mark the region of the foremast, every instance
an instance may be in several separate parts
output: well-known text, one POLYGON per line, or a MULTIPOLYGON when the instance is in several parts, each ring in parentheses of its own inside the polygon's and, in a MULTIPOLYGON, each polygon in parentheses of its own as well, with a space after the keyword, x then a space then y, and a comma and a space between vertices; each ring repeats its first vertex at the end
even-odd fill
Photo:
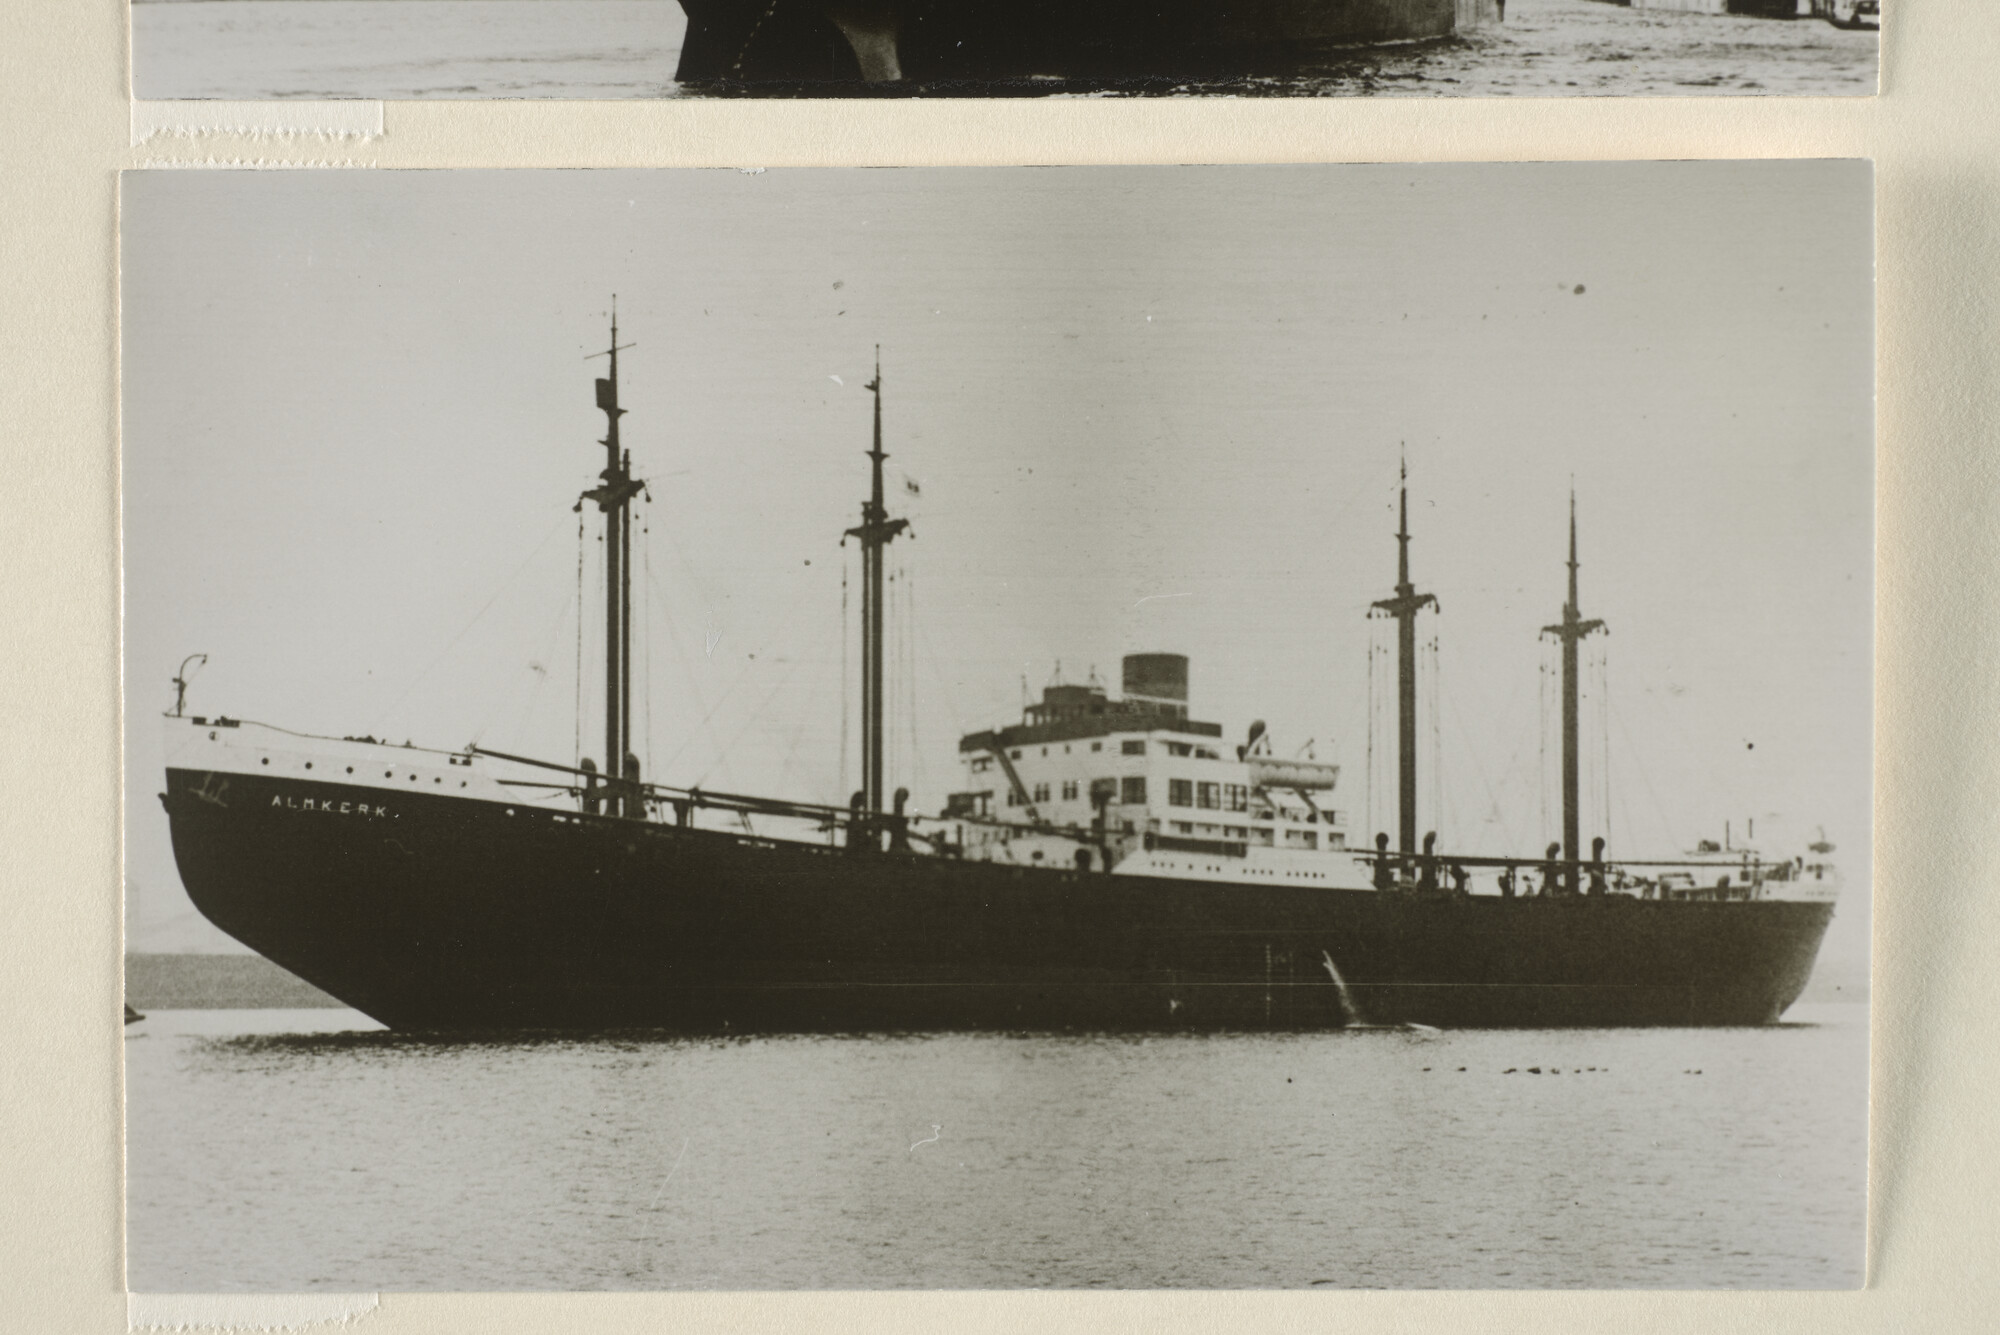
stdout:
POLYGON ((1579 768, 1578 647, 1581 641, 1605 627, 1603 620, 1582 618, 1579 607, 1576 509, 1574 490, 1570 497, 1568 574, 1568 594, 1559 623, 1542 628, 1542 634, 1555 636, 1561 642, 1562 670, 1563 879, 1566 893, 1578 893, 1580 853, 1579 768))
POLYGON ((888 518, 884 495, 883 463, 888 456, 883 449, 882 388, 878 345, 874 378, 864 387, 874 396, 872 448, 867 452, 872 464, 871 496, 862 505, 862 523, 844 534, 859 540, 862 558, 862 787, 858 796, 863 810, 873 814, 883 812, 884 758, 884 699, 885 547, 908 528, 907 518, 888 518))
MULTIPOLYGON (((581 494, 577 509, 586 501, 594 501, 605 518, 604 536, 606 569, 605 646, 605 773, 611 781, 603 798, 603 810, 610 815, 643 816, 644 808, 638 759, 631 749, 631 500, 645 489, 645 482, 633 477, 629 452, 622 447, 619 422, 625 412, 618 400, 618 353, 634 345, 620 345, 614 300, 608 349, 595 355, 608 357, 608 375, 595 381, 596 407, 606 414, 606 464, 600 475, 601 485, 581 494)), ((595 802, 595 795, 586 793, 586 801, 595 802)))
POLYGON ((1417 592, 1410 579, 1408 511, 1407 502, 1407 463, 1399 471, 1398 580, 1394 597, 1374 602, 1372 608, 1394 617, 1398 624, 1398 777, 1399 853, 1409 857, 1417 852, 1416 685, 1416 615, 1426 606, 1437 607, 1434 595, 1417 592))

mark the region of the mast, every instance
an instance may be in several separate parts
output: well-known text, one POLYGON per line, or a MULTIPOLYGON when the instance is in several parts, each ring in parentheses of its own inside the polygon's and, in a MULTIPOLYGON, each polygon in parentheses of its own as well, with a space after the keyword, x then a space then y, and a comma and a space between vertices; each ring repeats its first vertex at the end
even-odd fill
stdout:
POLYGON ((1564 883, 1568 893, 1578 892, 1579 868, 1578 663, 1578 643, 1605 625, 1600 619, 1582 620, 1579 612, 1577 542, 1575 496, 1572 490, 1570 501, 1568 577, 1568 595, 1559 624, 1544 627, 1542 633, 1557 636, 1562 644, 1562 731, 1564 883))
POLYGON ((1400 507, 1398 581, 1394 598, 1376 601, 1372 606, 1395 617, 1398 623, 1399 821, 1399 853, 1414 854, 1417 846, 1416 827, 1416 663, 1415 618, 1422 607, 1437 605, 1434 595, 1417 593, 1410 579, 1407 498, 1407 467, 1405 462, 1399 472, 1399 503, 1400 507))
POLYGON ((882 391, 878 344, 874 378, 864 387, 874 395, 872 448, 868 453, 872 467, 871 494, 862 507, 862 524, 845 532, 860 541, 863 562, 862 597, 863 634, 862 639, 862 809, 872 813, 882 811, 883 766, 884 628, 884 548, 908 527, 907 519, 888 519, 884 498, 883 466, 882 391))
POLYGON ((631 476, 629 453, 621 445, 620 420, 625 411, 618 403, 618 352, 633 345, 619 345, 614 299, 610 344, 605 352, 591 355, 608 357, 608 375, 595 381, 596 406, 607 415, 607 435, 600 443, 606 448, 606 464, 600 475, 602 485, 584 493, 580 499, 594 501, 605 516, 604 538, 606 555, 605 772, 610 781, 605 809, 611 815, 639 815, 643 808, 631 798, 626 781, 637 783, 636 764, 630 759, 630 501, 645 485, 631 476))

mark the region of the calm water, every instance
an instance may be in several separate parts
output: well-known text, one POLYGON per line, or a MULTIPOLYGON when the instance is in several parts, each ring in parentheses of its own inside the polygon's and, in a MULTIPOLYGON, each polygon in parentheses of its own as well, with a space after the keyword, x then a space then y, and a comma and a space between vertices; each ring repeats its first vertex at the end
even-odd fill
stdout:
POLYGON ((1768 1029, 1117 1038, 974 1036, 438 1044, 389 1036, 353 1011, 160 1011, 127 1031, 130 1285, 137 1291, 463 1290, 1105 1287, 1843 1287, 1861 1282, 1864 1226, 1867 1007, 1796 1007, 1785 1025, 1768 1029))
MULTIPOLYGON (((179 0, 132 5, 135 89, 141 98, 616 98, 676 96, 674 74, 686 25, 675 0, 179 0)), ((1785 21, 1631 9, 1594 0, 1508 0, 1507 23, 1443 43, 1356 52, 1298 78, 1245 80, 1155 88, 1155 92, 1229 94, 1522 96, 1743 94, 1870 95, 1876 90, 1878 39, 1873 31, 1844 32, 1816 20, 1785 21)), ((942 87, 925 91, 945 95, 968 90, 942 87)))

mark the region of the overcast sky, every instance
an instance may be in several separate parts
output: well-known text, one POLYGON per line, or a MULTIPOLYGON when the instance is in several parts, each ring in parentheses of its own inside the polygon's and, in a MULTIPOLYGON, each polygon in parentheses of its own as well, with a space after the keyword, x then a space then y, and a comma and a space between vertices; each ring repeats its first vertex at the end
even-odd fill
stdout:
MULTIPOLYGON (((1609 730, 1609 802, 1586 800, 1586 824, 1628 855, 1668 856, 1744 821, 1834 838, 1851 882, 1827 954, 1866 957, 1873 533, 1871 191, 1865 163, 583 172, 136 173, 124 185, 124 380, 129 878, 140 886, 135 945, 197 940, 166 841, 156 720, 184 655, 208 652, 189 706, 308 730, 576 755, 579 532, 570 508, 602 462, 591 385, 614 291, 622 324, 626 443, 650 484, 638 662, 651 686, 634 726, 650 778, 826 800, 844 796, 842 577, 855 560, 837 544, 865 491, 871 357, 881 343, 892 496, 917 536, 896 546, 900 718, 892 774, 930 811, 956 783, 956 735, 1016 718, 1023 684, 1115 674, 1122 653, 1166 649, 1192 657, 1193 713, 1239 739, 1252 719, 1346 767, 1340 804, 1359 833, 1369 812, 1369 605, 1393 584, 1397 460, 1410 464, 1415 580, 1440 598, 1435 728, 1426 719, 1423 823, 1448 847, 1488 853, 1539 851, 1560 815, 1539 628, 1560 616, 1569 487, 1579 496, 1584 614, 1606 619, 1607 699, 1586 704, 1586 774, 1597 778, 1609 730)), ((599 546, 585 528, 583 751, 598 755, 599 546)), ((1393 829, 1392 723, 1377 709, 1373 825, 1393 829)))

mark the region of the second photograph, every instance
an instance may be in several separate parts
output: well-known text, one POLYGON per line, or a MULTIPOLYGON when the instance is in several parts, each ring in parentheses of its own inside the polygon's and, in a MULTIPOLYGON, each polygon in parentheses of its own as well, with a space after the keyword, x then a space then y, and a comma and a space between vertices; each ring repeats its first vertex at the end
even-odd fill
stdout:
POLYGON ((1874 458, 1871 167, 1858 161, 1694 163, 595 172, 134 172, 124 181, 122 299, 129 1277, 139 1292, 951 1288, 1840 1288, 1861 1283, 1867 1170, 1874 458))

